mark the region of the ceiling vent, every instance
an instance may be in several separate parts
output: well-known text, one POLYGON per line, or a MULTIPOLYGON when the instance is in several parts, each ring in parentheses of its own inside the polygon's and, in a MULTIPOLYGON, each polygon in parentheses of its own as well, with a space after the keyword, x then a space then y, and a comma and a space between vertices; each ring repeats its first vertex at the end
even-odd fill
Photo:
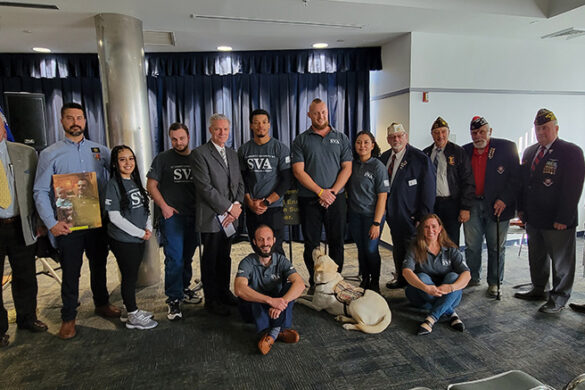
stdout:
POLYGON ((328 23, 300 21, 276 19, 267 19, 243 17, 236 17, 220 15, 201 15, 193 14, 190 16, 194 19, 198 19, 220 21, 232 21, 241 22, 262 23, 266 23, 286 25, 292 25, 310 27, 334 28, 343 29, 356 29, 358 30, 363 29, 363 25, 350 24, 328 23))
POLYGON ((176 46, 175 34, 173 32, 157 31, 144 31, 143 33, 144 45, 169 46, 176 46))
POLYGON ((51 4, 46 4, 26 3, 8 2, 0 1, 0 6, 13 7, 23 8, 42 9, 51 9, 56 10, 60 9, 55 5, 51 4))
POLYGON ((585 35, 585 29, 579 29, 571 27, 566 29, 542 36, 541 39, 552 38, 560 38, 571 39, 579 37, 585 35))

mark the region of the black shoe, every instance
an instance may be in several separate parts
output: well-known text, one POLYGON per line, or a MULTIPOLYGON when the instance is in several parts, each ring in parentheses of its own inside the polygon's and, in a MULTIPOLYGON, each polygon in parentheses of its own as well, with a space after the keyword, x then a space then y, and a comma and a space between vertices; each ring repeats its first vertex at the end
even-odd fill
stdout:
POLYGON ((177 299, 178 300, 173 300, 169 302, 168 303, 168 312, 167 316, 168 320, 173 321, 177 321, 182 319, 181 305, 181 301, 177 299))
POLYGON ((569 306, 573 311, 581 313, 585 313, 585 304, 580 304, 570 303, 569 306))
POLYGON ((543 305, 539 308, 539 312, 550 314, 558 314, 563 310, 565 306, 563 305, 558 305, 551 301, 549 301, 543 305))
POLYGON ((23 323, 18 325, 18 329, 25 329, 31 331, 29 332, 38 333, 44 332, 48 330, 48 326, 44 323, 41 321, 37 319, 38 320, 34 320, 23 323))
POLYGON ((406 287, 406 283, 405 282, 397 281, 392 281, 394 282, 390 282, 386 283, 386 287, 389 289, 400 289, 406 287))
POLYGON ((480 285, 481 283, 480 281, 475 279, 471 279, 466 287, 475 287, 480 285))
POLYGON ((205 309, 211 313, 216 315, 223 316, 228 316, 230 315, 230 311, 229 307, 219 302, 215 301, 210 301, 212 302, 206 302, 204 306, 205 309))
POLYGON ((222 304, 230 306, 237 306, 238 304, 238 299, 233 293, 229 292, 221 298, 220 301, 222 304))
POLYGON ((525 300, 534 301, 546 301, 548 298, 546 293, 542 291, 533 288, 527 291, 515 292, 514 297, 525 300))

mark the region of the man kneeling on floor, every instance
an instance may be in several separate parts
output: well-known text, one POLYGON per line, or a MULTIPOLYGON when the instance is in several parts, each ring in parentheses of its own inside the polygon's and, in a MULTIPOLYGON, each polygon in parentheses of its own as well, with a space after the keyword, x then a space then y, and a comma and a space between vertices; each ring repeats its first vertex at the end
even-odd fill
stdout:
POLYGON ((239 308, 245 322, 254 322, 261 337, 257 347, 263 355, 267 354, 276 340, 282 341, 286 343, 295 343, 299 341, 299 333, 291 328, 292 320, 292 310, 294 302, 302 293, 305 287, 305 283, 288 259, 281 254, 273 252, 275 238, 272 229, 266 225, 260 225, 255 232, 253 241, 255 253, 250 254, 240 262, 235 280, 235 293, 239 298, 239 308))

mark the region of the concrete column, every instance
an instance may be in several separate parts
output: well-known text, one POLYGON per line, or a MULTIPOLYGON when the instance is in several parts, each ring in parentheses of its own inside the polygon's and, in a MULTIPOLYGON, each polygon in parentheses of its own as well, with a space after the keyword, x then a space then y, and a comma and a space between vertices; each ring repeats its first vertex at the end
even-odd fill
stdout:
MULTIPOLYGON (((152 143, 146 82, 142 22, 135 18, 121 14, 105 13, 94 16, 96 30, 103 99, 106 121, 106 133, 109 147, 121 144, 129 145, 136 154, 138 167, 142 176, 144 186, 146 182, 146 175, 152 160, 152 143)), ((159 249, 155 235, 147 242, 144 258, 139 272, 138 285, 145 286, 156 284, 160 279, 160 266, 159 249)), ((151 211, 153 206, 151 201, 151 211)))

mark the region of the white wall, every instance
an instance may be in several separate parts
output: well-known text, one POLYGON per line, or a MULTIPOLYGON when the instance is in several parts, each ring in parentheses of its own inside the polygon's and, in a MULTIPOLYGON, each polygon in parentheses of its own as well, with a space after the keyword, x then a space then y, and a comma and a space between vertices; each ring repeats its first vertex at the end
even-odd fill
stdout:
MULTIPOLYGON (((378 101, 372 101, 372 123, 379 123, 408 115, 408 120, 402 119, 409 130, 411 144, 421 149, 431 144, 430 127, 438 115, 442 117, 450 124, 452 140, 461 145, 470 142, 469 125, 471 118, 476 115, 484 116, 491 123, 494 137, 509 139, 517 143, 520 151, 534 142, 532 124, 537 110, 543 107, 553 110, 559 120, 560 137, 585 148, 585 53, 584 46, 565 41, 528 41, 421 33, 414 32, 383 47, 383 71, 372 73, 372 81, 375 76, 379 83, 371 90, 384 93, 394 87, 393 92, 404 89, 404 80, 409 79, 409 93, 378 101), (406 71, 397 64, 396 59, 410 57, 410 69, 406 71), (422 91, 429 91, 427 104, 422 101, 422 91), (395 75, 397 69, 402 69, 402 75, 395 75), (387 62, 390 68, 394 71, 387 71, 387 62)), ((581 197, 579 205, 581 231, 585 218, 585 198, 581 197)), ((382 146, 387 144, 380 139, 382 146)))

